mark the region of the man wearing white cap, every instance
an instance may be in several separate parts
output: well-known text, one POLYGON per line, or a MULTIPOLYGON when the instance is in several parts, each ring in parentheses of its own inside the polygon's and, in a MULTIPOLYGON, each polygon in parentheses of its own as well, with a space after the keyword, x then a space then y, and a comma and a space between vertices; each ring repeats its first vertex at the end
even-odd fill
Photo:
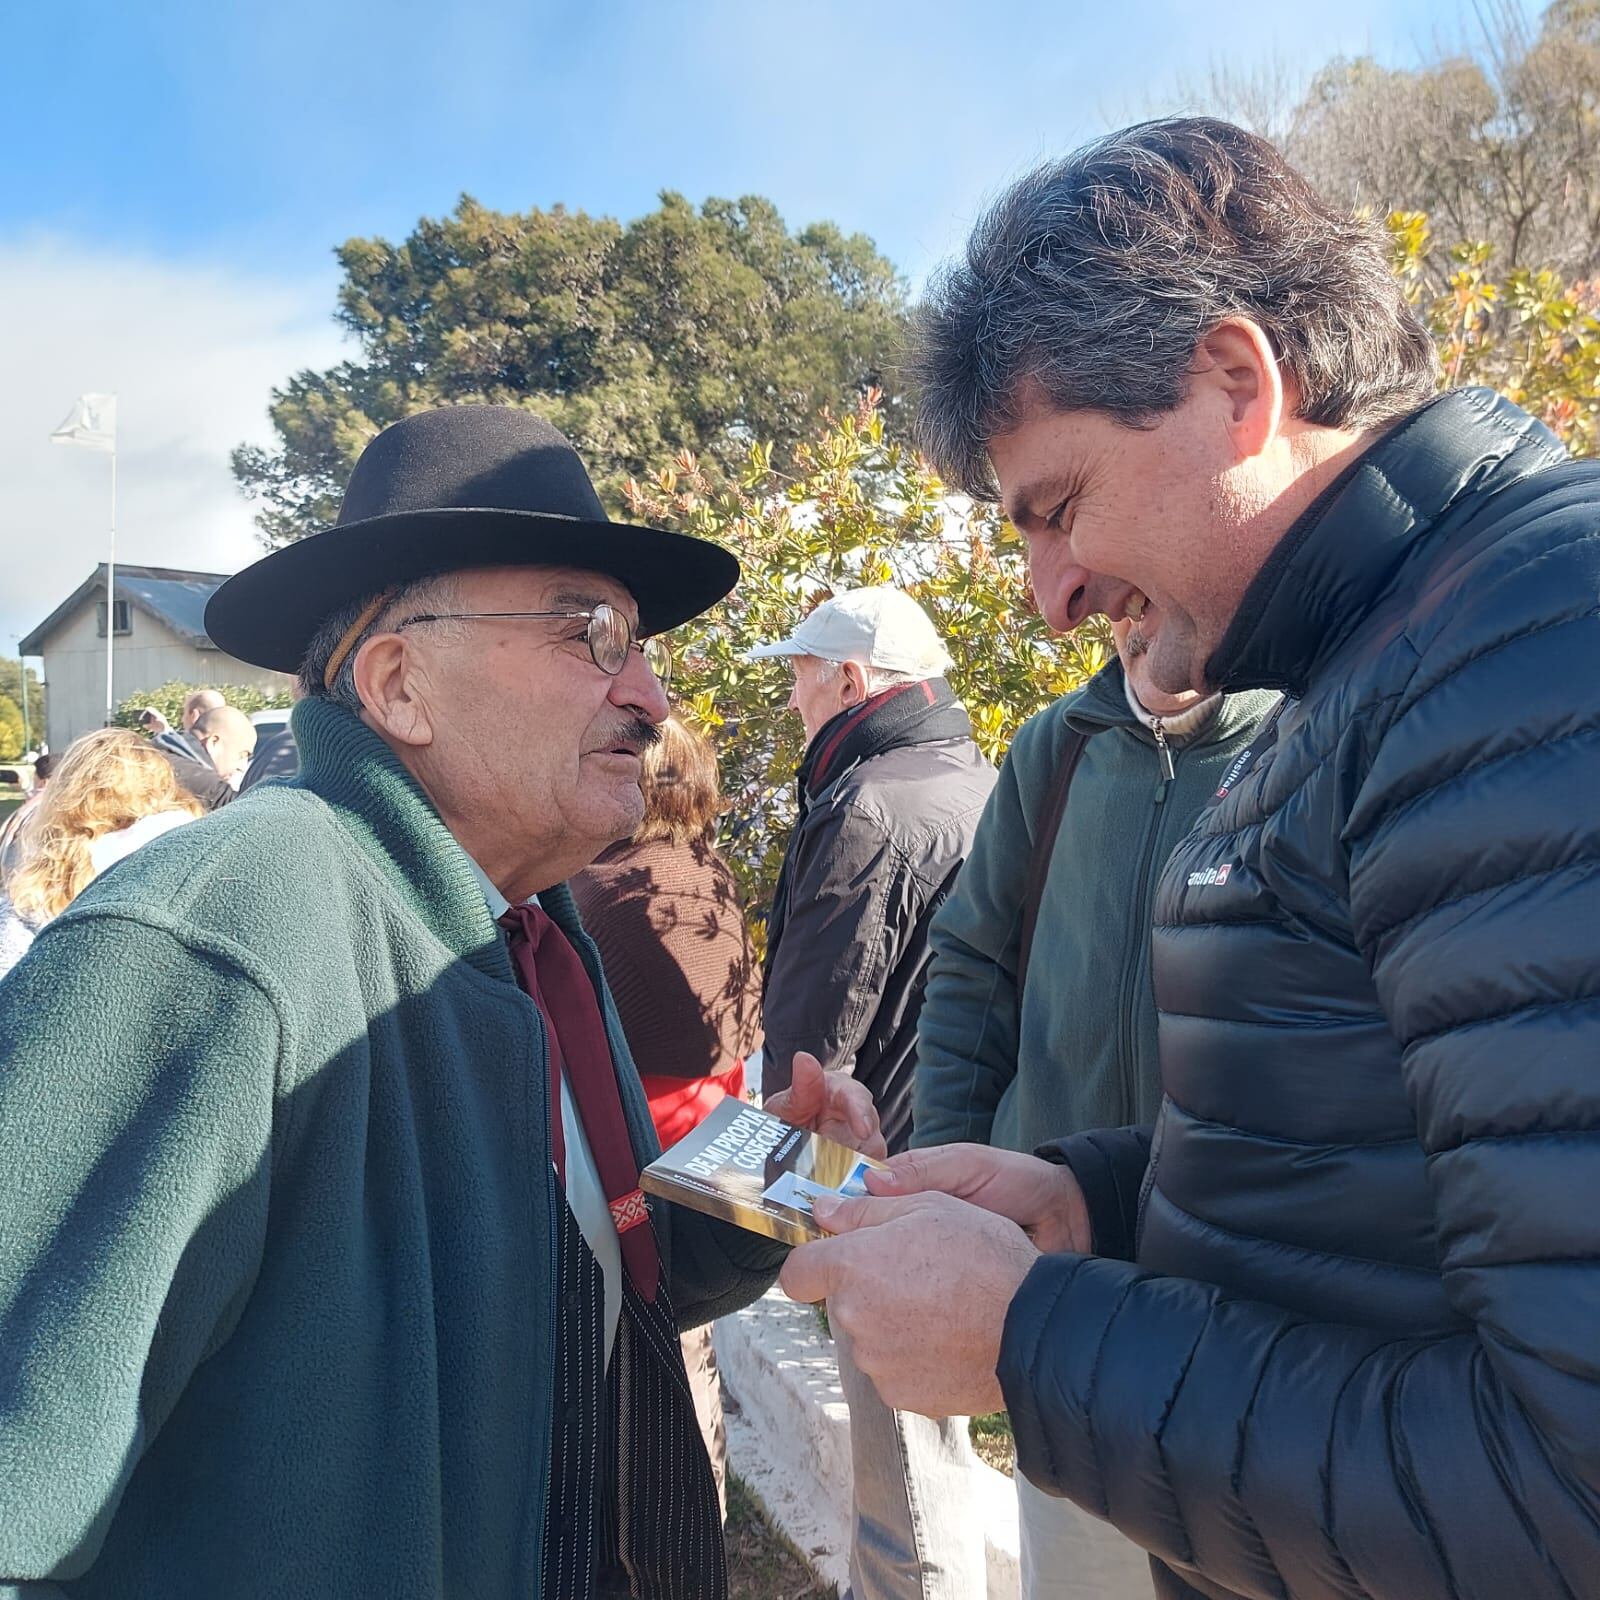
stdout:
MULTIPOLYGON (((789 656, 795 679, 789 707, 801 716, 808 742, 798 775, 798 816, 770 911, 763 1008, 765 1088, 786 1088, 796 1050, 813 1051, 828 1069, 850 1072, 871 1091, 891 1154, 909 1141, 916 1033, 929 963, 928 924, 948 896, 997 776, 972 739, 970 721, 943 677, 952 660, 925 611, 900 589, 881 585, 843 593, 814 609, 786 639, 757 647, 751 657, 789 656)), ((840 1375, 851 1409, 857 1494, 850 1569, 855 1600, 940 1600, 983 1592, 983 1538, 971 1513, 965 1426, 891 1414, 840 1343, 840 1375)))

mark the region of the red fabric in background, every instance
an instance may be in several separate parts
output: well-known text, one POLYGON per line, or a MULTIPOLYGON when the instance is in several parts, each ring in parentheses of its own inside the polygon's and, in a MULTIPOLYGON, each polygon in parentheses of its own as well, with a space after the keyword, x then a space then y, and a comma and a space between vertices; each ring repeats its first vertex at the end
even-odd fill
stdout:
POLYGON ((743 1099, 745 1087, 744 1061, 740 1060, 732 1071, 719 1076, 687 1080, 667 1075, 642 1075, 641 1080, 646 1093, 652 1118, 663 1150, 680 1140, 709 1115, 726 1094, 743 1099))

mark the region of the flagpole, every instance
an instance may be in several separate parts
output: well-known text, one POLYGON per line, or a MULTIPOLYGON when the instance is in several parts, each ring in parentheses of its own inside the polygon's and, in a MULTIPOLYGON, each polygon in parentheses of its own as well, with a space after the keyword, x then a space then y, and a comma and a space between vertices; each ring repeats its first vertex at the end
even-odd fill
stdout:
POLYGON ((110 453, 110 482, 111 496, 110 543, 107 578, 106 690, 106 705, 105 726, 111 726, 114 718, 113 647, 115 632, 116 507, 116 451, 114 443, 110 453))
POLYGON ((109 558, 106 564, 106 724, 111 725, 115 711, 113 671, 114 667, 116 552, 116 455, 117 449, 116 394, 82 394, 65 422, 50 434, 52 443, 71 444, 108 452, 111 458, 110 474, 110 501, 109 558))

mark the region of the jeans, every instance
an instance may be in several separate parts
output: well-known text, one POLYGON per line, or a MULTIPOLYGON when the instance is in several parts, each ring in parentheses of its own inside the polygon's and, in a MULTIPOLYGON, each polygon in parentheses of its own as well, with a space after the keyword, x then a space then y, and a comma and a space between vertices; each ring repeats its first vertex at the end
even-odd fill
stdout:
POLYGON ((848 1337, 834 1328, 841 1386, 850 1409, 854 1491, 850 1570, 853 1600, 982 1600, 988 1589, 984 1531, 973 1503, 971 1472, 978 1463, 969 1441, 966 1418, 935 1420, 890 1410, 852 1360, 848 1337))
POLYGON ((1019 1473, 1016 1477, 1019 1513, 1021 1585, 1022 1600, 1151 1600, 1155 1590, 1147 1553, 1111 1526, 1066 1500, 1043 1493, 1019 1473))

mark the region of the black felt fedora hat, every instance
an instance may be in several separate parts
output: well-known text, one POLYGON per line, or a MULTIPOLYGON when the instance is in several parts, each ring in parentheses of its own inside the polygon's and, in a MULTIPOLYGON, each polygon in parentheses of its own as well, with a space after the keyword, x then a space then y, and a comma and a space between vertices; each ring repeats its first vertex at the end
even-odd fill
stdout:
POLYGON ((686 535, 609 521, 578 454, 555 428, 529 411, 476 404, 422 412, 386 428, 366 447, 352 472, 335 526, 276 550, 228 580, 212 595, 205 612, 206 633, 219 648, 247 662, 286 672, 297 671, 318 626, 348 604, 434 574, 485 566, 560 565, 601 572, 624 584, 638 604, 641 636, 665 631, 693 617, 726 595, 740 576, 736 557, 715 544, 686 535))

